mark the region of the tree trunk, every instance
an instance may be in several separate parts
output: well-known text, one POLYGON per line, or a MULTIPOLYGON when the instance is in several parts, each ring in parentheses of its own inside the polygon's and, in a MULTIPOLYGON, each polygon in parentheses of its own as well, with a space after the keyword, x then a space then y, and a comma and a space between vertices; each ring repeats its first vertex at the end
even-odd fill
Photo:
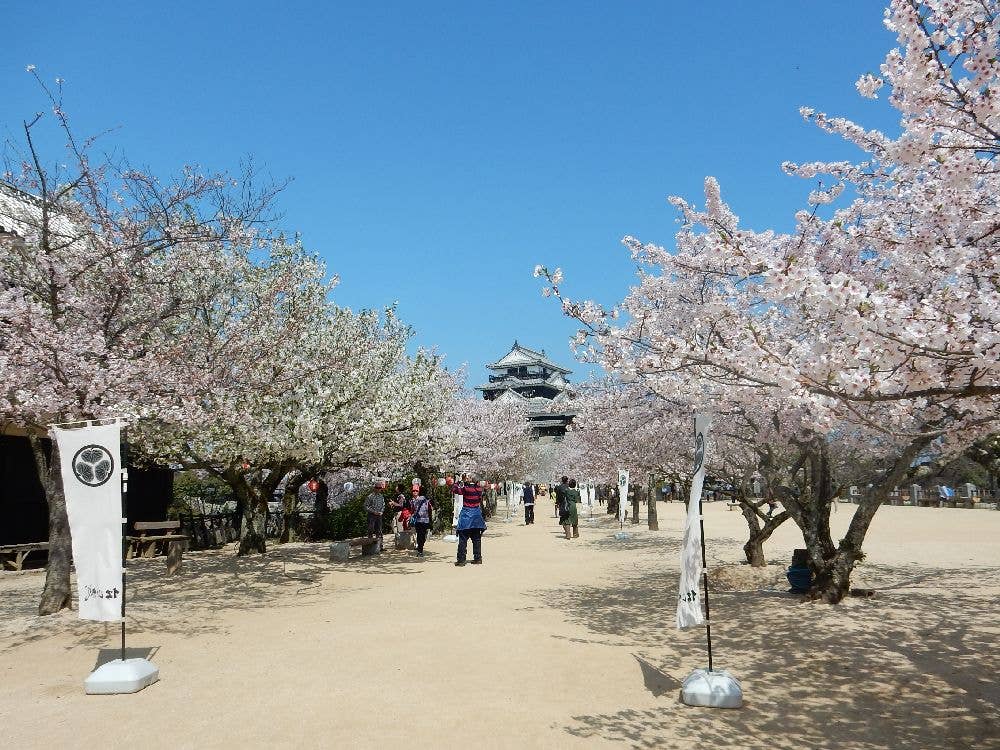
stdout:
POLYGON ((638 490, 633 490, 633 493, 631 501, 632 509, 632 524, 639 524, 639 512, 640 494, 638 490))
POLYGON ((266 501, 262 499, 242 476, 227 471, 227 480, 234 489, 238 499, 237 506, 243 509, 240 518, 239 542, 237 555, 241 556, 253 553, 266 554, 266 520, 267 508, 266 501))
POLYGON ((744 544, 743 548, 748 564, 752 567, 760 568, 766 567, 767 563, 763 548, 763 541, 752 534, 748 541, 744 544))
POLYGON ((313 541, 329 537, 329 517, 330 513, 328 505, 329 489, 324 480, 317 480, 318 484, 317 490, 315 494, 314 513, 308 532, 309 536, 309 541, 313 541))
POLYGON ((650 483, 647 505, 648 511, 648 530, 658 531, 658 519, 656 502, 657 500, 657 495, 656 488, 652 487, 652 483, 650 483))
POLYGON ((858 505, 845 536, 837 546, 833 543, 830 530, 830 519, 834 490, 826 443, 819 439, 806 449, 807 489, 800 499, 789 494, 782 501, 786 509, 802 532, 808 555, 808 563, 813 575, 813 584, 807 595, 809 599, 835 604, 840 602, 850 591, 850 577, 857 562, 864 559, 863 543, 872 519, 891 491, 911 470, 913 461, 935 436, 930 434, 918 438, 900 453, 891 469, 882 477, 880 482, 858 505))
POLYGON ((743 548, 748 564, 752 567, 766 567, 766 559, 764 555, 760 521, 755 509, 752 504, 741 499, 740 504, 740 509, 748 525, 749 537, 743 548))
POLYGON ((809 599, 822 601, 832 604, 838 603, 850 592, 850 578, 856 563, 864 558, 864 554, 859 550, 841 542, 841 547, 832 558, 825 560, 823 566, 819 569, 814 571, 814 582, 808 594, 809 599))
POLYGON ((750 500, 741 497, 740 501, 740 508, 747 522, 749 533, 749 538, 743 548, 748 564, 752 567, 765 567, 767 563, 763 549, 763 545, 780 525, 790 517, 789 513, 785 511, 766 519, 762 526, 757 505, 750 500))
POLYGON ((246 503, 241 521, 239 546, 237 554, 241 556, 254 553, 266 554, 266 505, 256 501, 250 497, 246 503))
POLYGON ((232 487, 236 496, 240 522, 240 538, 237 554, 240 556, 253 553, 266 554, 267 503, 282 480, 294 466, 290 460, 276 465, 263 467, 250 472, 237 465, 233 465, 219 475, 232 487))
POLYGON ((282 501, 283 524, 279 542, 284 543, 299 541, 299 535, 294 522, 298 509, 298 489, 301 483, 296 484, 290 481, 286 486, 282 501))
POLYGON ((329 512, 328 502, 329 494, 329 489, 324 480, 317 480, 318 485, 315 498, 314 512, 324 518, 329 512))
POLYGON ((39 478, 43 488, 48 506, 49 528, 49 550, 45 582, 38 610, 40 615, 54 614, 71 605, 70 569, 72 558, 72 546, 61 474, 58 444, 52 440, 50 453, 47 457, 41 439, 29 431, 29 437, 39 478))

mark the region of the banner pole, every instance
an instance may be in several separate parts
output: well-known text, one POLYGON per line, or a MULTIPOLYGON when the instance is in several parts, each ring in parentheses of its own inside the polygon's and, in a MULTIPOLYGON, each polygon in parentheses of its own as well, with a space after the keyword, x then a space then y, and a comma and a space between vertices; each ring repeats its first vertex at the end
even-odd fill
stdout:
POLYGON ((123 432, 123 436, 121 441, 122 481, 122 489, 121 493, 122 503, 122 588, 121 611, 121 659, 124 664, 126 658, 126 632, 125 609, 126 587, 127 549, 128 544, 127 535, 127 504, 128 482, 127 468, 128 456, 128 445, 123 432))
MULTIPOLYGON (((703 570, 703 581, 705 605, 705 619, 707 643, 708 661, 708 672, 713 672, 713 661, 710 616, 709 601, 709 588, 704 524, 703 505, 702 497, 704 493, 703 489, 698 498, 699 508, 699 520, 701 532, 701 547, 703 570)), ((697 428, 695 425, 695 437, 697 442, 697 428)))
POLYGON ((678 628, 703 623, 706 630, 708 669, 696 668, 684 680, 681 686, 680 700, 687 705, 720 708, 740 708, 743 704, 742 686, 726 669, 714 670, 709 599, 709 583, 705 531, 703 494, 709 438, 713 417, 711 412, 695 413, 694 470, 685 526, 685 543, 682 555, 682 571, 678 602, 678 628), (700 533, 702 583, 704 592, 704 613, 697 601, 697 548, 691 549, 694 533, 700 533), (693 516, 696 512, 698 516, 696 528, 693 516))

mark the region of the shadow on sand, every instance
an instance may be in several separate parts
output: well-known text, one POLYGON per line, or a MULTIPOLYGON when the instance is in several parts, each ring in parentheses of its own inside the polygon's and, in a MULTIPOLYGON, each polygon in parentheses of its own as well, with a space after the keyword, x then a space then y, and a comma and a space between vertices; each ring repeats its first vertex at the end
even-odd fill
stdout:
POLYGON ((663 704, 654 710, 624 709, 613 713, 575 716, 563 729, 574 737, 607 739, 634 748, 744 747, 749 748, 919 748, 927 750, 1000 748, 1000 687, 994 677, 1000 667, 999 630, 995 593, 1000 585, 1000 567, 971 570, 906 569, 867 565, 864 580, 879 590, 874 599, 849 599, 837 606, 801 603, 800 598, 774 590, 711 593, 715 666, 729 670, 742 681, 746 701, 743 710, 727 711, 687 707, 679 702, 679 684, 693 668, 705 666, 704 630, 675 630, 676 571, 640 569, 607 585, 535 592, 531 595, 598 637, 590 642, 624 642, 639 650, 636 679, 663 704))
MULTIPOLYGON (((127 569, 127 592, 126 623, 128 632, 160 632, 191 635, 219 631, 218 618, 206 616, 206 612, 294 607, 308 597, 326 594, 336 589, 330 574, 341 570, 364 575, 419 574, 421 565, 439 562, 455 553, 450 549, 427 550, 423 558, 410 551, 387 550, 378 556, 353 558, 345 562, 330 562, 328 544, 296 543, 270 546, 267 554, 236 557, 233 545, 220 549, 185 553, 180 573, 166 576, 164 557, 130 560, 127 569)), ((22 576, 0 589, 0 652, 58 633, 69 633, 79 645, 98 647, 115 641, 118 626, 79 620, 74 610, 46 617, 37 616, 38 599, 44 582, 44 573, 22 576)))

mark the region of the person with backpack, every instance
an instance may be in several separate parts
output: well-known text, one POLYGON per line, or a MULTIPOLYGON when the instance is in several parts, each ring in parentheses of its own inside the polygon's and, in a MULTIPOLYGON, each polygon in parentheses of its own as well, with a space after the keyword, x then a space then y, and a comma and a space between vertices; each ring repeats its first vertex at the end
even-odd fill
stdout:
POLYGON ((412 497, 411 504, 413 514, 410 521, 416 531, 417 541, 417 554, 423 557, 423 551, 427 536, 432 523, 432 513, 433 507, 431 501, 422 494, 419 487, 413 487, 411 493, 412 497))

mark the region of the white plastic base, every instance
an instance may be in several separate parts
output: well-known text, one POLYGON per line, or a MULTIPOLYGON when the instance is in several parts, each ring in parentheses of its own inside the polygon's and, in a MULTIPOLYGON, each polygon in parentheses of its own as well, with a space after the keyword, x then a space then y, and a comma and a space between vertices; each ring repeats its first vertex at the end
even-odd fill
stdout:
POLYGON ((93 671, 84 681, 85 693, 90 694, 122 694, 135 693, 152 684, 158 680, 158 669, 152 662, 142 658, 131 658, 124 661, 118 659, 105 663, 93 671))
POLYGON ((695 669, 682 683, 680 699, 686 705, 719 708, 741 708, 743 703, 743 696, 741 686, 737 679, 725 670, 714 670, 710 672, 706 669, 695 669))
POLYGON ((458 541, 458 536, 454 534, 448 534, 443 537, 443 542, 449 542, 453 543, 458 541))
POLYGON ((620 532, 615 532, 614 537, 617 540, 628 540, 630 537, 629 533, 625 531, 618 531, 620 532))

